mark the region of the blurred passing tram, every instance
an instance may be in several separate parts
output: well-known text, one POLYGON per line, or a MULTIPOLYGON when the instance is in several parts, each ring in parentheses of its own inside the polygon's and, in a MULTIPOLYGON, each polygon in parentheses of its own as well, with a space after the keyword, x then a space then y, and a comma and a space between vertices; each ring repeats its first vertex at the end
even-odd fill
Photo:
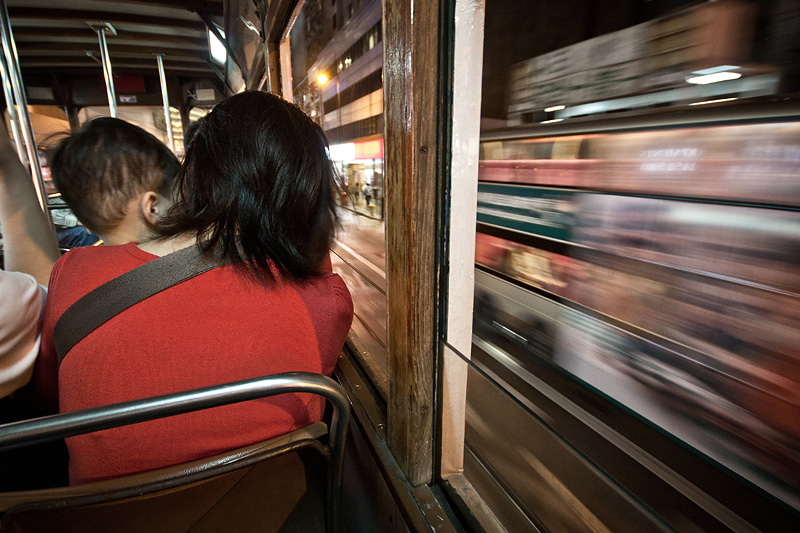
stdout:
MULTIPOLYGON (((95 116, 115 113, 157 134, 181 156, 183 131, 224 97, 242 90, 266 90, 293 101, 320 123, 331 144, 330 156, 341 177, 342 228, 331 258, 353 295, 356 316, 335 375, 350 405, 341 493, 346 531, 793 531, 800 522, 800 104, 799 3, 795 0, 701 2, 676 0, 531 1, 527 0, 85 0, 79 1, 5 0, 30 111, 56 113, 71 130, 95 116), (108 57, 114 83, 105 83, 108 57)), ((230 513, 225 523, 237 532, 252 526, 242 514, 230 513)), ((22 107, 13 90, 6 100, 22 107)))
MULTIPOLYGON (((487 2, 476 218, 475 280, 472 361, 486 383, 468 390, 467 453, 465 475, 490 474, 539 528, 594 529, 598 519, 612 530, 639 529, 637 517, 647 517, 634 503, 621 521, 605 515, 611 494, 627 495, 661 516, 667 529, 785 530, 796 524, 800 501, 800 285, 800 131, 797 72, 789 45, 798 38, 788 26, 800 12, 797 4, 759 2, 673 3, 670 10, 651 5, 652 20, 632 17, 629 26, 604 19, 602 2, 570 20, 578 30, 543 31, 541 18, 567 17, 567 9, 550 15, 540 3, 528 14, 519 2, 487 2), (500 433, 492 422, 498 407, 483 407, 492 382, 526 408, 500 433), (549 449, 519 437, 508 447, 491 443, 517 433, 551 439, 549 449), (535 43, 508 45, 504 31, 533 36, 535 43), (583 40, 574 34, 605 23, 609 31, 583 40), (507 84, 488 84, 486 70, 499 76, 505 68, 507 84), (536 456, 525 465, 523 447, 536 456), (563 507, 578 511, 571 518, 563 507)), ((646 6, 631 2, 638 15, 646 6)))
POLYGON ((775 113, 775 108, 695 112, 687 124, 679 114, 592 123, 555 136, 540 130, 497 132, 482 136, 477 209, 475 331, 477 346, 500 347, 519 364, 536 367, 531 358, 571 375, 591 389, 791 505, 797 507, 800 469, 800 318, 798 254, 800 250, 800 176, 797 151, 800 128, 795 107, 786 112, 747 121, 747 113, 775 113))

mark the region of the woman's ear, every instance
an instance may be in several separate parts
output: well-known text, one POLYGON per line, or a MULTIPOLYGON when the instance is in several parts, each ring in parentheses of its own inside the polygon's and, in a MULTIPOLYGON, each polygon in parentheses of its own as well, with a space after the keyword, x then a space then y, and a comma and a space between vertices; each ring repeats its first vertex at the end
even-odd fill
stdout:
POLYGON ((147 191, 140 197, 140 210, 144 219, 148 225, 156 226, 162 213, 161 199, 157 193, 153 191, 147 191))

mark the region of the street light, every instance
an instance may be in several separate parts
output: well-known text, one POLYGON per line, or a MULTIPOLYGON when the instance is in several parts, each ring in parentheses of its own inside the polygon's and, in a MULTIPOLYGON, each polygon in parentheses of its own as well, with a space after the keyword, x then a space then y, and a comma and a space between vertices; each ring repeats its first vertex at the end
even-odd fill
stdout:
MULTIPOLYGON (((338 115, 338 122, 336 127, 342 127, 341 118, 341 96, 339 92, 339 78, 337 74, 336 83, 336 91, 338 115)), ((320 72, 316 78, 318 89, 328 83, 330 79, 326 73, 320 72)), ((321 91, 319 91, 320 97, 321 102, 321 91)), ((324 115, 324 109, 323 112, 324 115)))
POLYGON ((327 75, 323 72, 320 72, 316 78, 316 85, 314 89, 316 93, 316 102, 315 107, 319 108, 318 109, 319 115, 319 124, 324 128, 325 117, 324 104, 323 104, 321 87, 328 83, 329 79, 327 75))

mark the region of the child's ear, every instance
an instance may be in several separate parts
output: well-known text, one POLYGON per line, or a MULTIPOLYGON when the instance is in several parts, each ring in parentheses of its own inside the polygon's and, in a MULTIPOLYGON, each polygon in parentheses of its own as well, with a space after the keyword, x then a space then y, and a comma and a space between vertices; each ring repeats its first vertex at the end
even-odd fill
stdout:
POLYGON ((160 199, 157 193, 153 191, 147 191, 142 196, 140 200, 140 209, 143 216, 147 223, 154 226, 156 225, 161 215, 162 206, 160 204, 160 199))

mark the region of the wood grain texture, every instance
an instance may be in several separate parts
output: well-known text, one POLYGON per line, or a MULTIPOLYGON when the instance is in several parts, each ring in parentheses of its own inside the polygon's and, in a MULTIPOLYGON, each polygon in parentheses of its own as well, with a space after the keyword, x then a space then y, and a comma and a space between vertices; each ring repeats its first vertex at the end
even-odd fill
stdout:
POLYGON ((384 99, 387 212, 386 232, 387 260, 388 339, 390 381, 388 411, 389 445, 399 464, 413 485, 429 483, 432 477, 433 457, 434 395, 438 271, 436 261, 437 229, 436 225, 440 135, 438 129, 439 105, 438 101, 439 3, 435 0, 383 0, 384 99))

